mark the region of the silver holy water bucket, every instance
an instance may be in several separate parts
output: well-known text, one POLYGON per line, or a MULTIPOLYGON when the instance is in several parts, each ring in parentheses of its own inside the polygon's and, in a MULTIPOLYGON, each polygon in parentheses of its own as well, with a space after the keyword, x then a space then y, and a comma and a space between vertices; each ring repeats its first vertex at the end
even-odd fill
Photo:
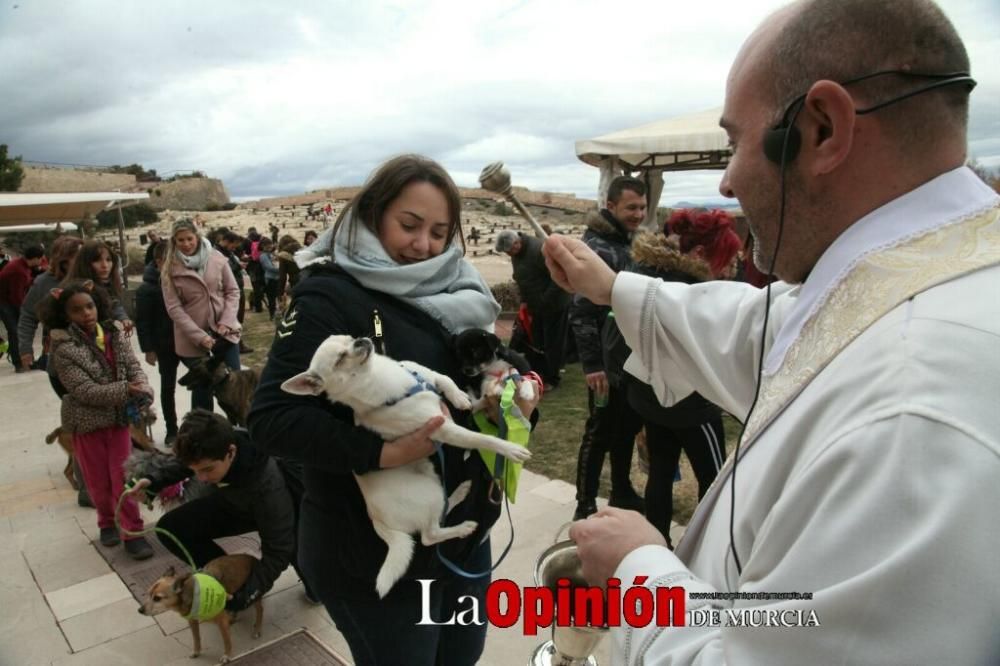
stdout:
MULTIPOLYGON (((591 655, 608 631, 607 627, 599 626, 580 626, 558 627, 553 623, 552 640, 546 642, 537 648, 528 662, 528 666, 597 666, 597 660, 591 655)), ((556 543, 540 554, 536 562, 534 573, 535 586, 547 586, 554 591, 560 578, 569 578, 571 588, 587 585, 582 572, 582 564, 578 556, 576 543, 571 540, 565 540, 556 543)))

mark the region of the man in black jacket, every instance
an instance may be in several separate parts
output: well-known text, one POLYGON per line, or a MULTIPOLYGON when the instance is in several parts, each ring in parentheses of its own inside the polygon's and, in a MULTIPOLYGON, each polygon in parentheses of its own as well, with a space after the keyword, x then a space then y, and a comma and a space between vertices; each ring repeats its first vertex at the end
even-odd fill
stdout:
MULTIPOLYGON (((185 416, 174 445, 176 463, 151 473, 136 483, 134 492, 144 489, 150 493, 155 493, 172 484, 193 476, 202 482, 216 487, 205 496, 191 500, 168 512, 159 519, 158 526, 172 533, 189 551, 196 566, 201 567, 211 560, 226 554, 213 539, 257 531, 261 541, 261 559, 255 563, 248 579, 227 604, 229 610, 242 610, 271 588, 274 582, 289 564, 295 562, 296 538, 296 501, 288 487, 278 462, 253 446, 246 430, 233 428, 224 417, 198 408, 185 416)), ((186 558, 172 539, 156 533, 164 546, 182 560, 186 558)))
POLYGON ((167 243, 161 241, 151 246, 153 261, 145 266, 142 283, 136 291, 136 327, 141 351, 145 354, 146 363, 159 366, 160 382, 160 398, 162 414, 166 427, 165 444, 172 444, 177 434, 177 418, 175 400, 175 392, 179 359, 175 352, 174 339, 174 326, 165 306, 160 281, 160 272, 167 250, 167 243))
POLYGON ((544 351, 544 365, 535 369, 542 375, 546 392, 558 387, 563 362, 568 324, 568 312, 571 296, 560 288, 552 279, 546 266, 541 250, 542 242, 539 238, 510 230, 500 231, 496 241, 496 251, 508 254, 511 258, 513 269, 513 278, 518 287, 521 299, 525 303, 532 318, 531 334, 533 346, 544 351))
MULTIPOLYGON (((579 295, 574 295, 570 310, 570 322, 588 387, 589 416, 579 450, 577 482, 577 506, 574 519, 582 519, 597 511, 596 500, 600 476, 606 454, 610 454, 612 487, 609 502, 612 506, 642 511, 642 499, 633 488, 629 477, 635 437, 642 425, 639 417, 629 405, 625 394, 609 384, 604 365, 601 331, 611 309, 607 306, 600 306, 579 295)), ((589 221, 582 240, 592 249, 616 272, 631 270, 630 250, 633 234, 644 220, 646 213, 646 187, 640 179, 622 176, 614 179, 609 186, 607 207, 589 221)))

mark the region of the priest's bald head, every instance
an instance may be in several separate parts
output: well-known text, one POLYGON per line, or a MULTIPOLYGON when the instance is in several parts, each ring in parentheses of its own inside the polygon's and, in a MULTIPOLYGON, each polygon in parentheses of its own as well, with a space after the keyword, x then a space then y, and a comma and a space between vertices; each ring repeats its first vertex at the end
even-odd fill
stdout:
POLYGON ((734 153, 719 188, 723 195, 739 199, 755 238, 755 264, 762 270, 769 270, 778 245, 774 273, 790 282, 802 282, 823 252, 846 228, 883 204, 965 162, 969 90, 973 85, 958 74, 970 72, 967 52, 952 24, 935 3, 925 0, 802 0, 772 14, 743 45, 730 72, 721 124, 728 132, 734 153), (778 247, 782 175, 784 179, 785 219, 778 247), (770 133, 774 127, 794 127, 790 132, 770 133))

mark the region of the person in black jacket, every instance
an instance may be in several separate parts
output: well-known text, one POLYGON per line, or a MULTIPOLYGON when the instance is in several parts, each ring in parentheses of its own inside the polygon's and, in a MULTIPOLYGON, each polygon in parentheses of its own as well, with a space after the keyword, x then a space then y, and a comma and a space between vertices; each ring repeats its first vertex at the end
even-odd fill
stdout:
MULTIPOLYGON (((156 525, 172 533, 189 551, 197 567, 202 567, 210 560, 226 554, 213 539, 257 531, 261 542, 261 559, 254 564, 250 576, 227 604, 227 609, 239 611, 247 607, 272 587, 274 582, 294 558, 296 547, 296 504, 279 464, 252 444, 247 431, 233 428, 223 416, 197 408, 185 416, 174 444, 175 460, 134 483, 133 492, 156 493, 168 486, 193 476, 203 483, 215 485, 215 489, 204 496, 186 502, 163 515, 156 525)), ((160 542, 178 558, 186 561, 185 556, 173 540, 157 532, 160 542)))
MULTIPOLYGON (((631 484, 630 475, 635 436, 641 428, 641 421, 621 392, 609 385, 604 366, 601 330, 610 310, 609 306, 599 306, 580 295, 574 295, 570 310, 570 322, 588 388, 589 415, 579 450, 577 476, 577 505, 573 520, 583 519, 597 511, 596 499, 605 456, 609 454, 611 469, 611 489, 609 501, 611 506, 642 511, 643 501, 631 484)), ((646 213, 646 186, 636 178, 620 176, 609 184, 607 207, 590 219, 582 240, 592 249, 616 272, 630 269, 632 262, 629 254, 633 234, 644 220, 646 213)))
MULTIPOLYGON (((428 595, 432 616, 446 619, 468 605, 468 596, 484 603, 490 565, 489 530, 501 511, 489 498, 491 476, 478 454, 442 445, 443 469, 430 436, 444 419, 436 416, 418 431, 389 442, 355 424, 351 410, 320 397, 292 395, 281 390, 282 382, 307 369, 317 347, 330 335, 368 336, 390 358, 414 361, 452 378, 460 387, 469 385, 451 346, 450 336, 470 327, 489 328, 500 310, 479 273, 463 259, 460 228, 461 199, 452 180, 439 165, 423 157, 404 155, 381 165, 332 227, 298 255, 304 274, 293 293, 293 300, 277 328, 277 334, 248 419, 253 441, 278 456, 303 461, 305 491, 300 520, 300 565, 350 646, 355 664, 476 664, 485 642, 486 625, 420 625, 422 610, 420 579, 434 579, 428 595), (478 527, 469 537, 440 543, 441 553, 465 571, 485 575, 468 578, 451 572, 440 560, 434 548, 416 544, 409 570, 382 600, 375 593, 375 578, 388 550, 374 530, 355 476, 428 457, 443 477, 443 492, 451 493, 464 479, 472 482, 468 497, 447 515, 446 524, 476 519, 478 527)), ((469 425, 468 414, 452 413, 457 422, 469 425)))
POLYGON ((506 229, 498 234, 495 246, 496 251, 506 253, 511 257, 514 281, 517 285, 521 300, 527 307, 532 319, 531 336, 534 346, 543 350, 544 356, 540 367, 535 368, 543 378, 545 392, 557 388, 561 379, 560 374, 563 364, 566 337, 568 329, 568 312, 571 296, 560 288, 551 278, 542 255, 542 240, 536 237, 506 229))
POLYGON ((167 242, 158 242, 152 248, 153 263, 145 265, 142 284, 137 288, 135 299, 136 313, 136 325, 140 347, 148 364, 159 365, 161 409, 166 428, 165 444, 171 444, 177 436, 177 418, 175 398, 177 371, 180 360, 175 351, 174 342, 174 326, 165 306, 160 281, 160 272, 167 250, 167 242))
MULTIPOLYGON (((706 493, 725 459, 725 437, 720 408, 696 392, 670 408, 662 407, 651 387, 618 367, 619 390, 625 393, 631 407, 643 418, 649 457, 649 473, 645 493, 646 517, 663 535, 669 546, 672 542, 669 533, 673 507, 673 486, 681 451, 687 456, 697 480, 699 499, 706 493)), ((723 211, 701 211, 677 210, 671 217, 660 234, 644 233, 637 236, 632 245, 633 271, 666 280, 692 284, 731 276, 741 243, 733 227, 733 219, 723 211)), ((623 362, 630 352, 619 335, 625 354, 614 354, 623 362)), ((606 358, 610 377, 615 361, 606 358)), ((616 326, 612 318, 608 324, 616 326)))

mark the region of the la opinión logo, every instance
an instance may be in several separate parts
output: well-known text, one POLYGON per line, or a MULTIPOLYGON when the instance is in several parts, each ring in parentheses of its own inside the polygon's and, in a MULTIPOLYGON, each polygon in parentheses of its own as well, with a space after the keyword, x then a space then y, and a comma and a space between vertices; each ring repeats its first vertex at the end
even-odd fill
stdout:
POLYGON ((435 620, 431 615, 431 587, 435 581, 431 579, 420 579, 422 611, 419 625, 482 625, 486 621, 498 628, 508 628, 522 621, 524 635, 536 635, 539 627, 600 626, 616 627, 625 624, 634 627, 644 627, 654 623, 658 627, 685 626, 686 590, 682 587, 644 587, 647 576, 637 576, 623 592, 620 579, 610 578, 605 586, 576 586, 567 578, 559 578, 555 587, 520 587, 510 579, 499 579, 489 585, 485 600, 486 608, 480 609, 478 598, 468 595, 460 597, 457 604, 462 607, 445 620, 435 620), (486 620, 481 616, 484 609, 486 620))

